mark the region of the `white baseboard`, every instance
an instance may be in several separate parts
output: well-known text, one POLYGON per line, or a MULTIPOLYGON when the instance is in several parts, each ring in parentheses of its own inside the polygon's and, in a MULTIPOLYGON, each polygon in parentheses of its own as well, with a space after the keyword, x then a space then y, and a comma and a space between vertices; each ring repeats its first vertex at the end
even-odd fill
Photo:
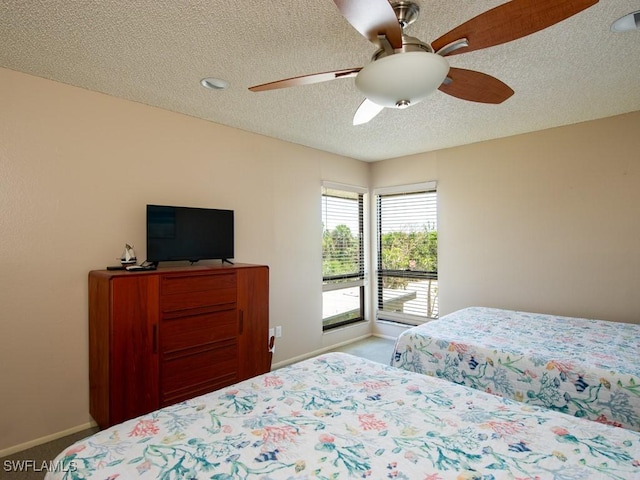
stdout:
POLYGON ((383 320, 377 320, 374 322, 373 333, 371 333, 375 336, 379 336, 384 338, 388 338, 397 339, 399 335, 412 326, 383 320))
POLYGON ((370 336, 373 336, 379 338, 396 341, 397 339, 397 334, 396 336, 387 334, 378 333, 374 333, 370 336))
POLYGON ((373 335, 368 334, 364 335, 326 347, 310 352, 276 363, 272 365, 272 370, 273 370, 310 358, 311 358, 326 352, 355 342, 361 340, 368 338, 373 335))
POLYGON ((0 458, 5 457, 24 450, 47 443, 54 440, 91 428, 95 427, 98 425, 93 421, 58 432, 36 439, 1 450, 0 451, 0 458))

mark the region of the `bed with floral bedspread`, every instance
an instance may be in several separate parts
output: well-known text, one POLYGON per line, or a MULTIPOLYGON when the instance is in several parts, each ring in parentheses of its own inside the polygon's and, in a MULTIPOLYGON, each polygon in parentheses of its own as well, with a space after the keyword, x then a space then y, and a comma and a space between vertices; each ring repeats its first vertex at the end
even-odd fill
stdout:
POLYGON ((69 447, 51 464, 57 467, 45 479, 214 479, 344 479, 348 478, 442 479, 621 479, 640 478, 640 433, 588 421, 491 395, 446 381, 339 353, 328 353, 111 427, 69 447))
POLYGON ((391 365, 415 372, 426 374, 533 405, 539 405, 575 416, 634 430, 640 431, 640 325, 539 314, 480 307, 469 307, 444 316, 439 319, 407 330, 397 339, 391 365))

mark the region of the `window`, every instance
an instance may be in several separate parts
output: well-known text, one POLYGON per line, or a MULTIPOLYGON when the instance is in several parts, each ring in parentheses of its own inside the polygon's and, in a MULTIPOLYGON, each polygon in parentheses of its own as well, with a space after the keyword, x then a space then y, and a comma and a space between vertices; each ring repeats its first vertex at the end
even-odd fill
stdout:
POLYGON ((322 189, 322 206, 323 236, 322 240, 323 280, 323 331, 358 321, 364 320, 364 244, 363 240, 364 222, 364 203, 363 198, 364 188, 325 183, 322 189))
POLYGON ((415 325, 438 317, 437 233, 437 197, 435 181, 423 184, 376 190, 377 229, 377 318, 415 325))

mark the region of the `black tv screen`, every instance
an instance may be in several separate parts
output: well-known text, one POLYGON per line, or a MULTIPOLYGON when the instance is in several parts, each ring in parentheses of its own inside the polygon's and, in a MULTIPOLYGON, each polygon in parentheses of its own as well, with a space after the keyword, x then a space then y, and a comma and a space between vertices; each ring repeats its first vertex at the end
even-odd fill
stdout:
POLYGON ((194 262, 207 259, 220 259, 224 261, 234 258, 234 212, 230 210, 154 205, 147 205, 147 261, 153 263, 184 260, 194 262))

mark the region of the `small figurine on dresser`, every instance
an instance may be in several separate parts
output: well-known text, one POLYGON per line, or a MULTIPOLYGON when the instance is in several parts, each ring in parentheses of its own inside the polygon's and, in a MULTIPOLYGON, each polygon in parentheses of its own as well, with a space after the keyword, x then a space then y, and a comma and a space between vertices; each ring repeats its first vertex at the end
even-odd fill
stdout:
POLYGON ((136 264, 137 260, 136 255, 133 249, 133 247, 128 244, 125 244, 125 247, 120 259, 121 263, 123 266, 136 264))

